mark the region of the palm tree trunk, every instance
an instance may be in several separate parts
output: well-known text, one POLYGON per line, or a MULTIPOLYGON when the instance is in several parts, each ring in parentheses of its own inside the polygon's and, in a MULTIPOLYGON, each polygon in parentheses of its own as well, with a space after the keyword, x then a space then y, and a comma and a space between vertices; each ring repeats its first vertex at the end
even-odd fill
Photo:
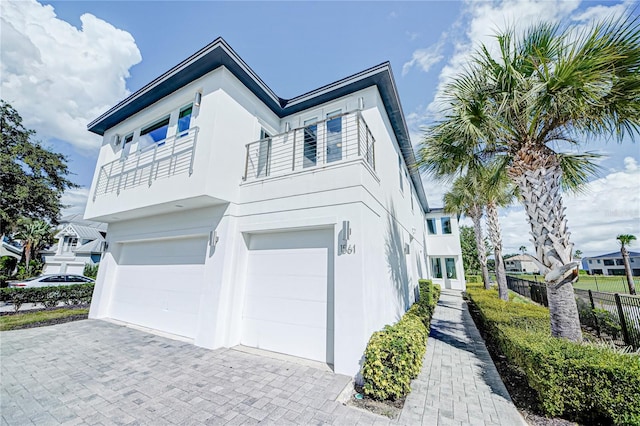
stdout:
POLYGON ((629 257, 629 253, 626 247, 622 245, 621 252, 623 259, 624 266, 630 294, 635 296, 636 292, 635 285, 630 264, 629 257))
POLYGON ((24 249, 25 251, 25 269, 28 274, 30 273, 30 263, 32 252, 31 247, 32 249, 32 245, 31 241, 27 241, 27 242, 24 249))
POLYGON ((490 289, 490 283, 489 274, 487 266, 487 259, 485 249, 484 241, 482 233, 481 222, 481 211, 476 211, 471 217, 474 227, 474 231, 476 242, 476 247, 478 255, 478 259, 481 265, 482 277, 485 289, 490 289))
POLYGON ((560 179, 562 172, 556 157, 544 148, 538 148, 526 144, 518 153, 508 172, 520 190, 536 251, 536 260, 545 278, 551 319, 551 332, 553 336, 581 342, 582 336, 577 307, 572 283, 577 280, 577 262, 572 261, 572 251, 573 245, 570 241, 560 188, 560 179))
POLYGON ((486 207, 487 215, 487 224, 489 235, 489 237, 494 248, 495 264, 496 278, 498 285, 498 291, 500 299, 507 301, 509 300, 505 266, 503 257, 502 256, 502 247, 501 232, 498 211, 496 204, 493 202, 489 202, 486 207))

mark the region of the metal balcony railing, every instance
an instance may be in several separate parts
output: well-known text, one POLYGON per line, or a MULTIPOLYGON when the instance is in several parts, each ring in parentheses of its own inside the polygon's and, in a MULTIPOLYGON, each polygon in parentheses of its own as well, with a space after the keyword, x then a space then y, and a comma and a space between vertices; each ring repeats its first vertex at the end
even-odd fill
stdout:
POLYGON ((123 190, 144 185, 151 186, 155 180, 183 173, 192 174, 197 137, 198 127, 194 127, 188 130, 167 138, 142 151, 138 151, 120 159, 112 161, 101 166, 93 197, 94 201, 99 196, 115 192, 118 194, 123 190))
POLYGON ((356 111, 337 115, 287 132, 256 141, 246 145, 246 156, 243 180, 248 181, 263 179, 269 177, 286 175, 294 172, 322 167, 347 160, 360 158, 371 166, 375 171, 375 140, 360 112, 356 111))

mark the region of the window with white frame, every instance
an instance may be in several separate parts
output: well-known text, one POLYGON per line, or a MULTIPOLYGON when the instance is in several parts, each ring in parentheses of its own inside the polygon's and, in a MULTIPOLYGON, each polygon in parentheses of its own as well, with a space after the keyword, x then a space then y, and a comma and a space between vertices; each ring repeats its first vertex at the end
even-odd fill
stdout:
POLYGON ((182 133, 188 131, 190 128, 193 107, 192 103, 179 111, 178 120, 178 130, 177 128, 178 135, 182 135, 182 133))
POLYGON ((140 133, 139 144, 139 149, 143 150, 148 147, 157 144, 162 145, 166 139, 169 126, 170 117, 166 116, 152 124, 141 129, 140 133))

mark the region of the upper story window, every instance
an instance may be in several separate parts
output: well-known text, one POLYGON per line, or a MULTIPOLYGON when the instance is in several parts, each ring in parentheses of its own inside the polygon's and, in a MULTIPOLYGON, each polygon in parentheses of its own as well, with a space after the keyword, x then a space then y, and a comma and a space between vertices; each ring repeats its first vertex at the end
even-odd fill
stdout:
POLYGON ((303 167, 314 167, 317 163, 317 155, 318 133, 317 118, 304 121, 304 132, 303 155, 303 167))
POLYGON ((414 211, 414 200, 413 193, 411 193, 411 209, 413 213, 414 211))
POLYGON ((133 139, 133 133, 132 133, 124 137, 123 146, 122 157, 123 159, 127 157, 130 152, 131 147, 133 139))
POLYGON ((437 233, 436 230, 436 219, 432 218, 428 219, 427 218, 427 223, 428 233, 432 235, 434 235, 437 233))
POLYGON ((441 217, 442 230, 443 234, 451 234, 452 232, 451 220, 450 217, 443 217, 442 219, 441 217))
POLYGON ((191 119, 193 107, 193 105, 189 105, 189 106, 182 108, 179 113, 178 120, 178 134, 183 132, 189 130, 190 126, 191 119))
POLYGON ((613 266, 614 264, 614 260, 612 259, 605 259, 604 261, 604 265, 609 266, 613 266))
POLYGON ((624 263, 623 259, 616 259, 616 265, 621 266, 619 265, 624 265, 624 263))
POLYGON ((170 117, 168 116, 146 127, 141 129, 140 134, 139 145, 141 150, 156 143, 166 140, 170 117))
POLYGON ((592 260, 590 258, 588 261, 589 264, 592 264, 592 260))
POLYGON ((342 110, 337 110, 328 114, 327 113, 326 130, 327 134, 326 139, 326 159, 327 163, 342 160, 342 110))
POLYGON ((600 264, 601 262, 600 258, 599 260, 598 258, 597 263, 600 264))

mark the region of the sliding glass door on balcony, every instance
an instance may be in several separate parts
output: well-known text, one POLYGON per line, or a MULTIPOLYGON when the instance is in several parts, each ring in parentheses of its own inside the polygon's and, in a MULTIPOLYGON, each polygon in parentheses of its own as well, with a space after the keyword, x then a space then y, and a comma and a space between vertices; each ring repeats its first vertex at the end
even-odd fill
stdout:
POLYGON ((301 127, 272 136, 262 132, 259 140, 246 145, 244 180, 248 180, 285 175, 289 173, 326 166, 348 160, 359 158, 375 170, 375 155, 374 146, 375 140, 366 123, 359 112, 343 113, 339 110, 326 114, 324 119, 319 122, 317 116, 303 121, 301 127))

